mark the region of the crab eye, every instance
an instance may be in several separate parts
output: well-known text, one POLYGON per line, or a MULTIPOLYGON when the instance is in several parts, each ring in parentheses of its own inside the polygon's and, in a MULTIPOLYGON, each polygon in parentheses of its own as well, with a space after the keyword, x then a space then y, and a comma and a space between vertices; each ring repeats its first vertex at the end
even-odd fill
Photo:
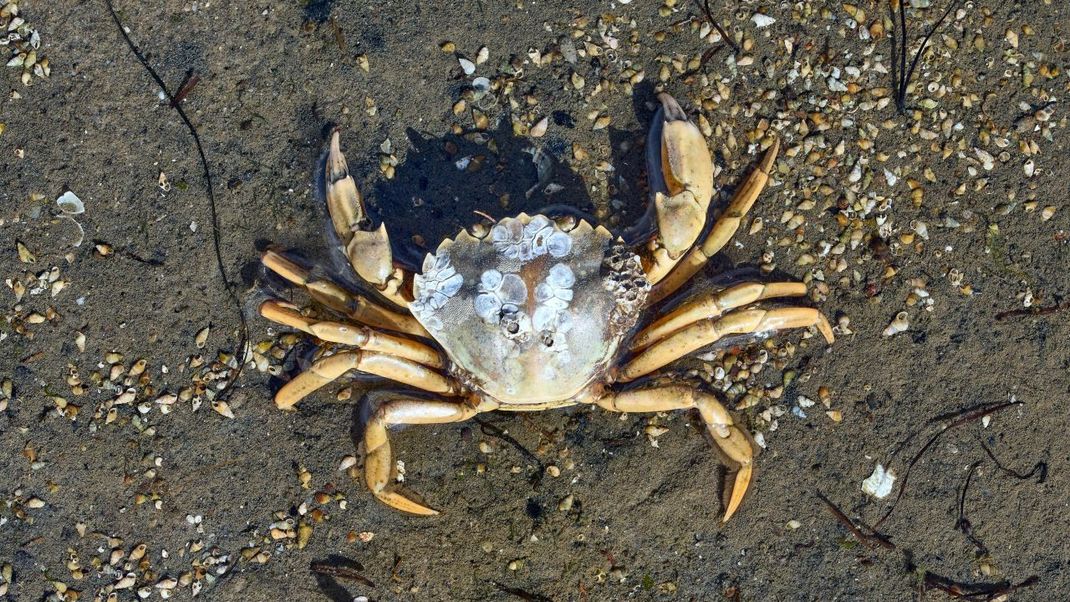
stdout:
POLYGON ((541 343, 547 347, 553 347, 554 341, 552 333, 548 331, 544 331, 541 335, 541 343))

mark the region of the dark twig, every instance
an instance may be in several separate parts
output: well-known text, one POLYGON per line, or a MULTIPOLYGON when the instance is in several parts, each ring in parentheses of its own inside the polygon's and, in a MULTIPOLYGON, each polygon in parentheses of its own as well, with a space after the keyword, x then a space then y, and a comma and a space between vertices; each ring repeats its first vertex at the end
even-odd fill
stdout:
POLYGON ((992 583, 974 583, 958 582, 925 570, 923 578, 923 590, 937 590, 942 591, 950 597, 975 602, 991 602, 1018 590, 1033 586, 1040 581, 1036 574, 1017 584, 1012 584, 1007 581, 992 583))
POLYGON ((995 404, 987 404, 943 417, 942 419, 949 420, 938 432, 934 434, 909 462, 905 471, 895 499, 884 515, 876 522, 873 528, 877 529, 892 513, 903 496, 912 468, 928 450, 944 433, 954 428, 977 420, 1012 406, 1023 404, 1018 400, 995 404))
POLYGON ((1070 309, 1070 299, 1057 304, 1040 307, 1030 307, 1004 311, 996 314, 995 318, 998 322, 1011 317, 1028 316, 1035 316, 1052 314, 1065 310, 1070 309))
POLYGON ((170 104, 173 108, 180 104, 192 90, 200 81, 200 77, 192 69, 187 71, 186 75, 178 90, 172 99, 170 104))
POLYGON ((232 388, 238 380, 245 364, 244 357, 248 339, 248 325, 242 304, 227 274, 223 259, 219 234, 220 229, 211 171, 197 130, 184 111, 181 104, 182 99, 196 82, 196 76, 187 75, 187 79, 177 95, 171 93, 169 89, 130 37, 113 5, 112 0, 104 0, 107 7, 121 35, 136 58, 160 88, 189 131, 193 140, 201 163, 209 204, 212 227, 213 246, 218 270, 228 295, 237 311, 241 328, 241 337, 235 355, 237 359, 237 366, 233 375, 216 397, 219 401, 226 400, 232 393, 232 388))
POLYGON ((977 549, 977 557, 983 557, 988 555, 988 547, 974 534, 972 524, 965 514, 965 503, 969 487, 972 481, 972 477, 981 462, 979 461, 974 463, 969 467, 965 481, 959 496, 958 513, 955 528, 961 531, 977 549))
POLYGON ((819 490, 814 493, 826 506, 832 515, 852 533, 852 535, 868 548, 873 548, 877 546, 883 547, 889 549, 895 549, 896 547, 888 537, 861 523, 856 523, 852 520, 837 506, 819 490))
POLYGON ((528 602, 553 602, 553 600, 542 595, 533 593, 517 588, 510 587, 496 581, 492 581, 493 585, 501 592, 507 593, 522 599, 528 602))
POLYGON ((338 566, 322 563, 312 563, 309 568, 311 572, 329 576, 344 580, 356 582, 369 587, 375 587, 376 584, 359 572, 359 569, 342 566, 338 566))
POLYGON ((497 426, 486 421, 478 417, 472 419, 479 424, 483 434, 497 438, 510 444, 519 451, 532 462, 538 466, 538 472, 532 478, 532 483, 535 484, 539 482, 545 471, 545 466, 537 456, 521 444, 514 438, 497 426))
POLYGON ((897 111, 901 114, 905 114, 907 90, 914 75, 916 68, 928 45, 931 38, 962 0, 952 0, 946 10, 925 35, 919 48, 915 53, 908 69, 906 62, 908 40, 907 35, 906 0, 890 0, 889 4, 894 22, 896 15, 896 9, 898 5, 899 29, 891 36, 893 60, 893 80, 896 85, 896 103, 897 111), (898 49, 899 61, 897 66, 894 59, 898 49))
POLYGON ((1037 479, 1036 484, 1042 484, 1046 481, 1048 473, 1048 463, 1041 461, 1036 462, 1031 471, 1027 473, 1023 473, 1004 467, 1002 463, 997 459, 991 449, 982 442, 980 442, 981 446, 988 456, 1001 471, 1020 480, 1026 480, 1031 478, 1037 474, 1037 479))
POLYGON ((711 24, 719 33, 724 41, 728 43, 733 48, 736 53, 740 53, 740 48, 729 35, 725 29, 721 25, 713 16, 712 12, 709 6, 709 0, 703 0, 699 6, 704 12, 707 19, 711 24))

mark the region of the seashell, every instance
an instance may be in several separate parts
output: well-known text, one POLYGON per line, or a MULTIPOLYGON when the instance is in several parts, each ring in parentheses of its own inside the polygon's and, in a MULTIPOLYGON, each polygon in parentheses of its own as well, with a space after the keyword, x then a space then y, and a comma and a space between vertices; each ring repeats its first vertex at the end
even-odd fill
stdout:
POLYGON ((56 203, 60 210, 69 215, 78 215, 84 213, 84 205, 80 198, 71 191, 67 191, 56 199, 56 203))
POLYGON ((906 311, 903 311, 898 313, 895 317, 883 331, 883 336, 892 336, 901 332, 908 330, 909 326, 909 317, 906 311))

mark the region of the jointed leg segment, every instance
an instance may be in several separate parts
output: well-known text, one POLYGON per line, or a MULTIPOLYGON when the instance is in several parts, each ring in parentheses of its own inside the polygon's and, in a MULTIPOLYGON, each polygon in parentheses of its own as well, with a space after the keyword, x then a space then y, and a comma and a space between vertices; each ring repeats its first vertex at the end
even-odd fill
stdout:
POLYGON ((429 334, 415 318, 385 308, 360 295, 352 294, 329 280, 313 279, 308 270, 276 252, 268 251, 262 256, 262 263, 267 267, 290 282, 305 289, 314 300, 355 321, 374 327, 430 338, 429 334))
POLYGON ((630 361, 620 372, 618 380, 625 382, 633 380, 656 370, 698 349, 729 335, 759 333, 798 327, 816 326, 829 344, 834 343, 834 334, 826 318, 818 310, 810 308, 777 308, 767 310, 759 309, 741 310, 730 312, 719 318, 706 319, 692 324, 651 345, 630 361))
POLYGON ((403 511, 423 515, 434 515, 439 513, 388 488, 393 469, 393 460, 386 427, 393 424, 438 424, 464 421, 477 414, 478 410, 460 401, 456 402, 448 401, 398 399, 386 402, 376 410, 366 425, 364 437, 365 451, 365 474, 366 484, 375 496, 386 504, 403 511))
POLYGON ((303 316, 295 306, 276 300, 268 300, 260 306, 260 314, 269 320, 295 328, 325 341, 356 347, 368 351, 379 352, 410 360, 432 368, 442 368, 444 364, 439 352, 427 345, 414 340, 393 336, 362 325, 316 320, 303 316))
POLYGON ((644 348, 693 323, 703 319, 717 318, 726 312, 761 300, 778 297, 801 296, 806 294, 806 286, 801 283, 786 282, 774 283, 763 283, 749 282, 732 286, 698 298, 683 305, 659 319, 639 333, 632 341, 631 347, 632 351, 644 348))
POLYGON ((281 409, 289 409, 303 398, 350 371, 356 370, 390 379, 421 389, 435 393, 451 395, 459 392, 459 386, 451 379, 425 366, 412 361, 391 355, 370 351, 350 350, 340 352, 314 362, 310 368, 299 374, 281 388, 275 396, 276 405, 281 409))
POLYGON ((737 510, 744 496, 752 477, 753 448, 747 436, 734 423, 726 408, 712 395, 681 385, 674 385, 664 387, 631 391, 607 395, 595 403, 608 410, 618 412, 654 412, 693 408, 698 410, 713 440, 731 463, 735 477, 726 483, 725 498, 726 510, 721 522, 726 522, 737 510))

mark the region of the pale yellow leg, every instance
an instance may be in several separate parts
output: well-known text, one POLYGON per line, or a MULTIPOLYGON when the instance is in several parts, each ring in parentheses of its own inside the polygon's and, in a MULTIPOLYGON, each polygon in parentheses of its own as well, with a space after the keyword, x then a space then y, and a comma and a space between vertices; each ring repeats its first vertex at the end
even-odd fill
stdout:
POLYGON ((295 328, 325 341, 343 344, 369 351, 379 352, 410 360, 429 367, 441 369, 445 366, 441 356, 434 348, 414 340, 389 335, 362 325, 316 320, 303 316, 296 306, 277 300, 269 300, 261 304, 260 312, 263 317, 278 323, 295 328))
POLYGON ((427 338, 431 336, 414 317, 389 310, 360 295, 353 294, 331 281, 312 279, 309 271, 276 252, 268 251, 262 256, 262 263, 267 267, 293 284, 303 287, 314 300, 356 321, 378 328, 411 334, 427 338))
POLYGON ((649 303, 655 303, 677 290, 688 280, 711 258, 722 249, 737 231, 743 219, 766 185, 778 152, 779 141, 775 141, 766 152, 761 162, 736 191, 728 206, 714 225, 702 244, 694 247, 675 267, 667 276, 653 287, 648 298, 649 303))
POLYGON ((719 317, 727 311, 748 305, 757 301, 777 297, 801 296, 806 294, 806 286, 801 283, 784 282, 780 283, 755 283, 751 282, 738 284, 688 302, 662 317, 636 335, 631 344, 631 351, 637 351, 699 320, 719 317))
POLYGON ((753 447, 743 431, 736 426, 727 410, 714 396, 684 385, 672 385, 663 387, 609 394, 595 403, 608 410, 618 412, 654 412, 693 408, 698 409, 703 421, 718 447, 732 464, 734 474, 725 482, 725 513, 721 522, 726 522, 739 508, 752 478, 753 447))
POLYGON ((367 423, 364 436, 365 478, 367 486, 376 497, 388 505, 406 512, 422 515, 434 515, 438 512, 389 489, 390 479, 394 467, 387 427, 394 424, 438 424, 464 421, 477 414, 478 410, 461 401, 407 400, 389 400, 377 409, 367 423))
POLYGON ((738 310, 730 312, 719 318, 707 319, 694 323, 651 345, 625 365, 618 376, 618 380, 624 382, 633 380, 656 370, 728 335, 737 334, 756 334, 790 328, 815 326, 830 344, 834 342, 834 334, 826 318, 815 308, 787 308, 738 310))
POLYGON ((705 226, 713 185, 713 163, 702 133, 689 119, 678 103, 666 92, 657 96, 663 105, 659 113, 663 118, 656 126, 661 130, 660 145, 648 149, 648 153, 660 153, 649 163, 660 164, 661 178, 651 177, 658 228, 657 235, 642 255, 645 272, 649 281, 654 284, 664 277, 695 242, 705 226))
POLYGON ((281 409, 289 409, 305 397, 350 371, 356 370, 390 379, 423 390, 441 394, 456 394, 460 388, 453 380, 425 366, 412 361, 391 355, 368 351, 350 350, 340 352, 314 362, 311 367, 284 385, 275 395, 275 404, 281 409))
POLYGON ((349 172, 346 160, 340 149, 340 137, 337 129, 332 135, 324 169, 326 202, 334 229, 342 244, 344 252, 353 268, 360 277, 371 284, 388 299, 402 307, 408 307, 411 275, 393 265, 392 251, 385 223, 376 229, 368 229, 367 216, 361 196, 349 172))

